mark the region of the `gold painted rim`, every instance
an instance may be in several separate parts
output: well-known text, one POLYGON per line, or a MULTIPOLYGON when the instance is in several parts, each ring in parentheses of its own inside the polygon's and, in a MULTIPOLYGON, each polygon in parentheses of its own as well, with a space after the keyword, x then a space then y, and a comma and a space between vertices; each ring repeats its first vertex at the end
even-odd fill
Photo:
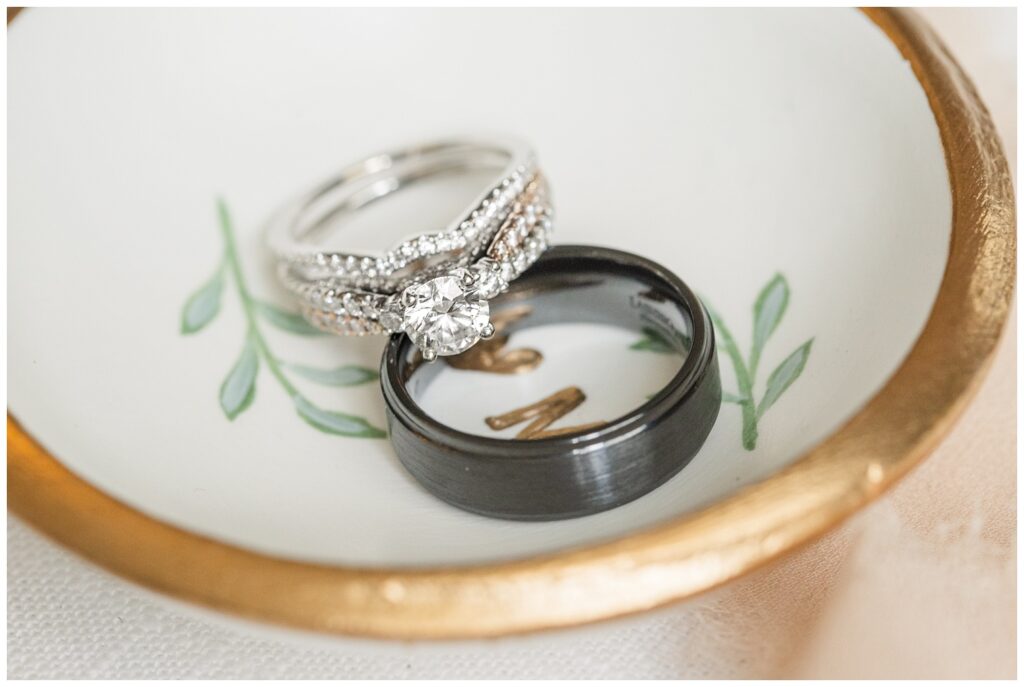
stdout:
POLYGON ((67 470, 8 415, 8 505, 14 513, 74 551, 124 577, 186 601, 251 618, 316 631, 381 638, 478 638, 576 625, 650 609, 718 586, 820 535, 884 491, 921 460, 947 432, 981 382, 1009 312, 1015 276, 1015 204, 1009 170, 992 123, 971 83, 932 31, 910 10, 870 9, 864 12, 885 32, 911 64, 929 99, 945 148, 954 204, 950 256, 931 315, 908 357, 880 391, 844 426, 785 470, 706 509, 618 540, 569 552, 492 565, 409 570, 336 567, 296 562, 254 553, 181 530, 144 515, 102 493, 67 470))

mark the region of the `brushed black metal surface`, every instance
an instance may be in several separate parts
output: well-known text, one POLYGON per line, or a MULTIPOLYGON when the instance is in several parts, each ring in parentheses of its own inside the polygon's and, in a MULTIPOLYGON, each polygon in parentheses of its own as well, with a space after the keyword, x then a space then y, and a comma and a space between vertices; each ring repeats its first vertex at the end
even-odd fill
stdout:
POLYGON ((613 508, 646 494, 679 472, 700 449, 716 420, 722 400, 713 328, 706 310, 689 288, 674 274, 650 260, 616 250, 586 246, 556 246, 510 286, 510 291, 492 302, 492 315, 506 308, 528 305, 532 314, 513 322, 506 331, 553 323, 574 322, 602 323, 634 329, 653 328, 686 355, 682 365, 670 382, 644 405, 598 428, 571 435, 531 440, 488 438, 455 430, 427 415, 415 400, 445 363, 424 364, 406 335, 394 335, 386 345, 380 379, 386 403, 391 441, 402 464, 432 494, 457 507, 491 517, 521 520, 551 520, 578 517, 613 508))

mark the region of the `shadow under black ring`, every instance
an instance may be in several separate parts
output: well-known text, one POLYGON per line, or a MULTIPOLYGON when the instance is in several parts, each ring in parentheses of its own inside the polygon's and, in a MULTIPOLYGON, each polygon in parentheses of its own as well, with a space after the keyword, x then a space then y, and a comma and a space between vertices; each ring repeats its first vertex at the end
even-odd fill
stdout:
POLYGON ((428 384, 444 363, 424 365, 406 335, 391 336, 382 359, 381 381, 392 444, 403 465, 430 493, 457 507, 491 517, 521 520, 554 520, 588 515, 622 505, 653 490, 680 471, 700 449, 716 420, 722 400, 713 328, 707 311, 694 294, 676 275, 654 262, 622 251, 588 246, 558 246, 551 249, 503 295, 492 302, 492 316, 506 307, 531 306, 531 314, 508 327, 507 331, 553 323, 597 322, 632 328, 661 326, 663 335, 688 350, 680 368, 667 385, 644 404, 598 428, 571 435, 533 440, 488 438, 456 430, 427 415, 414 399, 417 390, 428 384))

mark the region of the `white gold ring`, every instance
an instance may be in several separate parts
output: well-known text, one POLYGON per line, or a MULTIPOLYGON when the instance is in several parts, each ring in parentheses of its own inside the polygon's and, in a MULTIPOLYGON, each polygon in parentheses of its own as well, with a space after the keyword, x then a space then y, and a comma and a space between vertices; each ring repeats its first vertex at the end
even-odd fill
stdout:
POLYGON ((343 170, 339 175, 287 206, 272 222, 268 239, 279 260, 279 274, 284 285, 298 297, 303 314, 314 326, 341 335, 407 333, 427 360, 460 353, 493 333, 487 301, 500 293, 547 249, 553 214, 546 182, 538 171, 534 155, 527 146, 517 142, 444 141, 374 156, 343 170), (320 226, 417 181, 437 174, 485 168, 500 169, 500 176, 445 231, 411 237, 390 250, 376 255, 361 255, 321 250, 310 240, 320 226))

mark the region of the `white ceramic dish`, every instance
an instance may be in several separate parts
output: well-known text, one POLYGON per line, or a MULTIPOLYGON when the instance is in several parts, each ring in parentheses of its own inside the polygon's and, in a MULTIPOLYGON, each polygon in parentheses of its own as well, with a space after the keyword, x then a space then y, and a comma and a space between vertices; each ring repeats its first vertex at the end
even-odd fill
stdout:
MULTIPOLYGON (((591 620, 678 597, 679 591, 614 610, 574 602, 575 612, 535 621, 511 613, 505 625, 369 626, 343 609, 305 620, 221 598, 224 550, 282 563, 289 568, 397 577, 387 603, 415 605, 402 572, 427 568, 445 574, 544 556, 549 571, 570 551, 621 540, 685 519, 776 475, 836 433, 881 390, 911 353, 934 308, 950 258, 953 196, 943 139, 925 88, 890 37, 862 13, 836 10, 736 11, 658 10, 32 11, 11 27, 9 55, 9 410, 19 425, 75 476, 162 530, 201 535, 196 555, 211 566, 178 571, 188 591, 132 571, 143 564, 101 552, 113 540, 96 530, 96 547, 67 543, 133 578, 209 605, 304 627, 387 636, 483 635, 591 620), (261 240, 260 227, 278 203, 351 159, 395 144, 453 132, 487 130, 517 134, 534 142, 556 194, 558 242, 603 244, 653 257, 684 277, 720 315, 748 368, 757 317, 768 332, 750 395, 767 410, 755 421, 728 401, 704 450, 682 473, 650 495, 608 513, 556 523, 511 523, 465 514, 432 498, 402 471, 385 439, 337 437, 323 427, 373 434, 384 422, 377 383, 330 387, 283 366, 283 384, 262 357, 251 402, 230 422, 218 403, 219 388, 244 348, 248 307, 274 358, 323 370, 344 364, 375 370, 383 341, 301 336, 258 312, 257 300, 288 309, 261 240), (225 202, 249 301, 241 296, 237 271, 218 269, 227 246, 214 202, 225 202), (313 414, 313 426, 297 415, 288 384, 319 409, 350 414, 349 420, 313 414)), ((588 388, 579 422, 607 415, 629 379, 638 398, 664 374, 665 358, 639 335, 603 339, 598 347, 550 333, 510 343, 544 350, 551 375, 520 379, 464 372, 425 403, 457 425, 482 428, 482 415, 511 409, 455 402, 470 388, 511 389, 524 400, 572 382, 588 388), (600 354, 619 370, 612 377, 593 364, 600 354)), ((997 273, 986 315, 996 333, 1013 268, 997 273)), ((725 390, 742 398, 742 375, 724 348, 720 354, 725 390)), ((956 405, 988 352, 980 349, 948 405, 956 405)), ((430 211, 441 218, 450 198, 438 193, 430 211)), ((750 563, 708 577, 706 586, 750 567, 750 563)), ((712 555, 721 543, 707 537, 695 546, 712 555)), ((60 537, 25 505, 19 512, 60 537)), ((765 556, 794 544, 784 536, 765 556)), ((841 515, 839 507, 809 529, 841 515)))

